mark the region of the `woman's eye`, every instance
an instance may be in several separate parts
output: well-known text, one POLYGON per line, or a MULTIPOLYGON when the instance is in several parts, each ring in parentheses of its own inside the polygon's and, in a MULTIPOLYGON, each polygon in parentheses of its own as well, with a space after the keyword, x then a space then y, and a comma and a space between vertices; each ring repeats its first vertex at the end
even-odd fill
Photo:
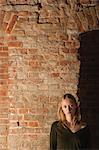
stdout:
POLYGON ((65 104, 64 108, 68 107, 66 106, 65 104))

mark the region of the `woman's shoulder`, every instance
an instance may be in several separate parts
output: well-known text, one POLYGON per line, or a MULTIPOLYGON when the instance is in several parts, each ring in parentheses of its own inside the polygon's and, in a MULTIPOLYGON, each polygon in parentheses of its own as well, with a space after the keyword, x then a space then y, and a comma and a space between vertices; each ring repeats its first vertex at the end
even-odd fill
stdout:
POLYGON ((52 123, 52 127, 56 127, 59 122, 60 121, 55 121, 52 123))
POLYGON ((80 123, 80 127, 83 128, 87 127, 88 126, 86 122, 82 121, 80 123))
POLYGON ((83 121, 81 121, 80 124, 80 128, 86 130, 84 131, 89 131, 89 127, 88 123, 87 123, 83 121))

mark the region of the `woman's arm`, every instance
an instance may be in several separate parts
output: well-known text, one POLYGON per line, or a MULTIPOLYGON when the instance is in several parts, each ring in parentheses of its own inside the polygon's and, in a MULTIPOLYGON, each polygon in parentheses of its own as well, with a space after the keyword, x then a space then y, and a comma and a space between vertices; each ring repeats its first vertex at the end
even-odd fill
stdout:
POLYGON ((50 136, 50 150, 57 150, 57 131, 56 133, 57 122, 54 122, 51 127, 50 136))

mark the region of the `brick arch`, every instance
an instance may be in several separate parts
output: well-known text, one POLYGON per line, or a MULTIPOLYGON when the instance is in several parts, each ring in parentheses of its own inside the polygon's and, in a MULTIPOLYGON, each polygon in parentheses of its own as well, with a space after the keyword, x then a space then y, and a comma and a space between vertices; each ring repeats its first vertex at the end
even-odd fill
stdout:
POLYGON ((77 25, 78 31, 80 33, 87 32, 92 30, 99 29, 99 5, 94 5, 96 6, 89 6, 81 8, 81 10, 80 10, 75 13, 74 14, 74 19, 77 25))

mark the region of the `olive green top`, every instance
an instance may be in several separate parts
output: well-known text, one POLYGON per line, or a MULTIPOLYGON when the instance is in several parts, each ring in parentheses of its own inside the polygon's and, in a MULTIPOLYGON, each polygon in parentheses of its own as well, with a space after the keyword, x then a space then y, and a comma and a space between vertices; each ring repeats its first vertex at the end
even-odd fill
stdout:
POLYGON ((90 139, 89 141, 90 134, 88 126, 85 127, 80 129, 80 130, 74 133, 67 127, 66 126, 64 127, 62 123, 60 121, 56 121, 52 124, 50 134, 50 150, 83 150, 90 149, 90 139))

